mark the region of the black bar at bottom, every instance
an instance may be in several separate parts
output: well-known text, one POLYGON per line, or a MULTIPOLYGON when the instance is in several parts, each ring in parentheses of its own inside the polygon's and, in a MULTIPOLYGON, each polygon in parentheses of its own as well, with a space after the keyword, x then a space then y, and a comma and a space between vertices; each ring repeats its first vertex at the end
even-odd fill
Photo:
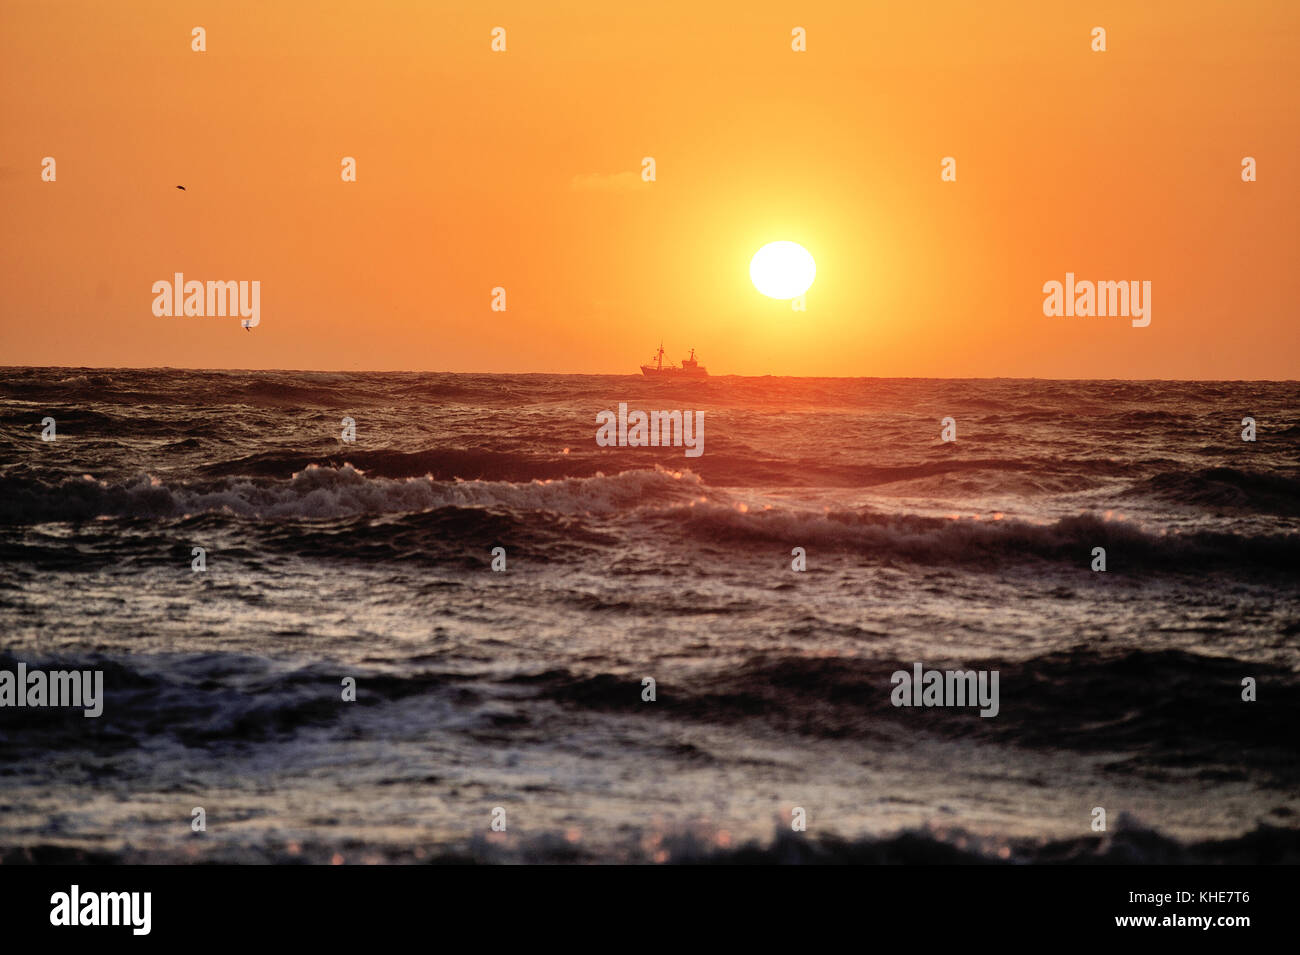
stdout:
POLYGON ((209 866, 106 867, 0 867, 0 918, 6 943, 28 938, 82 942, 114 939, 127 944, 273 940, 335 945, 350 938, 368 942, 406 933, 439 946, 453 943, 447 933, 461 928, 497 942, 503 934, 542 940, 594 932, 621 931, 650 943, 714 935, 725 938, 844 928, 863 940, 878 932, 902 932, 927 942, 1038 938, 1204 939, 1227 945, 1288 927, 1293 872, 1286 867, 1202 866, 1167 867, 1053 866, 817 867, 781 874, 707 867, 550 867, 542 874, 525 867, 209 866), (74 884, 80 911, 76 920, 112 920, 116 909, 118 925, 53 925, 51 916, 70 923, 74 884), (149 892, 148 933, 143 935, 144 897, 118 894, 149 892))

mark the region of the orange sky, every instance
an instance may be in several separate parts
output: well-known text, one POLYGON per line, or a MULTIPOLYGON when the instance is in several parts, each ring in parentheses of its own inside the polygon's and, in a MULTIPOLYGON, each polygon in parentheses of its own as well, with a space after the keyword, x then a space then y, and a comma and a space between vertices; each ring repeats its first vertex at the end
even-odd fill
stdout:
POLYGON ((662 338, 674 360, 694 346, 714 374, 1219 378, 1300 378, 1300 2, 753 2, 614 4, 607 1, 446 3, 435 0, 210 0, 3 0, 0 20, 0 364, 634 373, 662 338), (236 319, 154 317, 152 284, 180 270, 187 278, 261 281, 261 325, 245 333, 236 319), (1134 329, 1126 318, 1045 318, 1042 285, 1070 271, 1082 279, 1151 281, 1152 325, 1134 329), (803 314, 759 294, 748 281, 749 256, 776 238, 803 243, 819 269, 803 314), (357 157, 358 182, 340 181, 341 157, 357 157), (1241 157, 1257 158, 1259 182, 1241 182, 1241 157), (940 182, 941 157, 957 158, 957 183, 940 182), (507 53, 490 51, 491 27, 507 28, 507 53), (792 27, 807 28, 808 52, 790 51, 792 27), (641 157, 656 158, 657 182, 640 182, 641 157), (1106 27, 1108 52, 1091 52, 1092 27, 1106 27), (192 27, 207 29, 207 53, 190 51, 192 27), (492 287, 507 289, 507 312, 490 310, 492 287), (57 182, 41 182, 43 156, 57 159, 57 182))

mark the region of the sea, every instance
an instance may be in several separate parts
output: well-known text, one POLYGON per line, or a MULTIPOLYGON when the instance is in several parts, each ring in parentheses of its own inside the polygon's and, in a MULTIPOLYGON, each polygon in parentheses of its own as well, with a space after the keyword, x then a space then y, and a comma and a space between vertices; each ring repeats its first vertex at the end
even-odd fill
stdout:
POLYGON ((0 668, 102 672, 102 715, 67 706, 0 706, 0 862, 516 863, 941 862, 1300 862, 1300 386, 1295 382, 982 380, 358 373, 0 368, 0 668), (997 715, 969 705, 897 705, 895 675, 917 668, 997 673, 997 715), (701 449, 597 443, 599 418, 626 411, 702 413, 701 449))

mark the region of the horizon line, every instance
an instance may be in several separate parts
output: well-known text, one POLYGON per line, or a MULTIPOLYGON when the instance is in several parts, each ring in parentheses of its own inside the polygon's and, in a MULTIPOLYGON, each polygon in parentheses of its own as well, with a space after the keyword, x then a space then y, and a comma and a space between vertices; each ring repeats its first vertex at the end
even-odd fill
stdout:
MULTIPOLYGON (((643 375, 625 372, 572 372, 550 371, 507 372, 497 371, 457 371, 418 369, 237 368, 202 368, 170 365, 126 366, 48 365, 14 364, 0 362, 0 368, 36 370, 117 371, 154 371, 267 373, 366 374, 394 374, 486 375, 505 376, 626 377, 646 379, 643 375)), ((753 379, 778 378, 817 380, 922 380, 945 381, 1082 381, 1143 383, 1154 382, 1196 382, 1207 383, 1226 382, 1245 383, 1300 384, 1300 379, 1242 378, 1156 378, 998 376, 842 375, 781 375, 768 373, 751 375, 725 374, 683 379, 692 382, 739 378, 753 379)))

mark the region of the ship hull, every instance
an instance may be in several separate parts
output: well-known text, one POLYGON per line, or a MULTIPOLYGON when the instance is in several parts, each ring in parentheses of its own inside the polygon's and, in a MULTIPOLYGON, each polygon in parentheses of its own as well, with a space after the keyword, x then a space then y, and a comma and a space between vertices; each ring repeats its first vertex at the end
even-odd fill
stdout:
POLYGON ((641 370, 644 376, 651 377, 682 378, 700 378, 709 377, 706 369, 685 370, 681 369, 658 369, 652 366, 642 365, 641 370))

